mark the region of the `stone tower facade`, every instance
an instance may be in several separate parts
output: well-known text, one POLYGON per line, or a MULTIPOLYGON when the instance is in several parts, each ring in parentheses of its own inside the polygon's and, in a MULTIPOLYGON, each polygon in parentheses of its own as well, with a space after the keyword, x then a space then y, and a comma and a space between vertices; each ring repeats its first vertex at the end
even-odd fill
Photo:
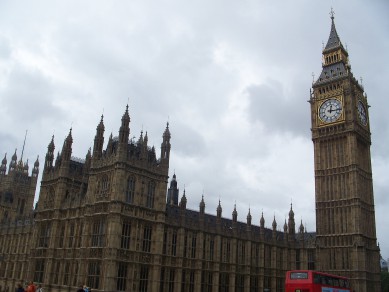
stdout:
POLYGON ((93 148, 87 152, 85 159, 72 157, 73 138, 71 129, 65 138, 62 148, 55 157, 55 145, 53 136, 47 147, 39 199, 32 217, 17 224, 10 219, 0 224, 0 291, 11 291, 22 280, 32 280, 42 284, 47 292, 63 292, 77 289, 79 285, 87 285, 94 291, 174 291, 202 292, 207 291, 284 291, 285 274, 288 269, 315 269, 315 234, 307 232, 301 223, 297 231, 292 205, 281 232, 275 217, 270 228, 265 227, 264 215, 254 220, 249 209, 245 222, 238 221, 238 213, 235 207, 230 220, 223 217, 221 203, 217 206, 215 216, 206 212, 206 197, 202 195, 198 211, 187 209, 187 195, 184 190, 181 199, 175 173, 167 190, 171 143, 169 124, 165 128, 162 138, 160 158, 156 157, 155 148, 148 145, 148 135, 141 132, 139 139, 129 139, 130 129, 130 117, 126 107, 117 138, 110 135, 108 141, 104 143, 105 128, 102 116, 97 126, 93 148))
POLYGON ((157 157, 155 148, 148 145, 148 134, 141 132, 138 139, 130 139, 130 114, 126 106, 117 136, 110 135, 105 144, 104 116, 97 124, 93 146, 82 160, 72 156, 73 138, 71 129, 65 138, 61 150, 55 155, 54 136, 49 143, 45 158, 39 199, 35 210, 30 215, 28 208, 21 208, 24 197, 26 206, 32 206, 40 162, 35 162, 32 176, 28 176, 28 164, 17 161, 16 153, 12 158, 7 175, 7 158, 3 159, 0 169, 1 212, 0 237, 0 292, 13 290, 20 281, 31 280, 42 283, 46 292, 75 291, 79 285, 87 285, 94 291, 122 291, 161 292, 166 291, 211 292, 284 291, 285 273, 289 270, 319 270, 350 277, 355 291, 379 291, 379 250, 376 243, 370 150, 370 130, 367 98, 362 87, 351 73, 347 52, 341 44, 332 18, 330 38, 323 52, 323 70, 318 80, 314 83, 310 101, 312 114, 312 138, 314 143, 316 196, 317 234, 307 232, 303 224, 296 222, 292 204, 282 228, 274 216, 270 227, 266 227, 264 215, 252 216, 250 208, 244 220, 240 221, 235 206, 229 219, 223 216, 220 199, 214 216, 206 211, 206 196, 202 195, 198 211, 187 209, 187 201, 192 198, 184 190, 181 198, 175 173, 168 188, 171 133, 167 124, 162 136, 160 158, 157 157), (20 215, 29 215, 23 220, 20 215))
POLYGON ((347 51, 343 46, 336 31, 333 14, 332 15, 331 32, 327 43, 323 51, 323 58, 322 71, 318 79, 314 82, 310 100, 312 123, 312 137, 314 149, 317 258, 317 269, 323 271, 346 276, 351 278, 353 288, 357 291, 380 291, 379 258, 379 250, 377 246, 370 148, 371 138, 368 110, 369 106, 363 86, 358 82, 351 71, 347 51))
POLYGON ((35 281, 74 286, 83 283, 100 290, 111 291, 123 290, 147 291, 147 287, 141 287, 150 281, 148 291, 155 291, 159 275, 156 271, 158 267, 149 265, 151 260, 159 262, 158 257, 150 254, 159 254, 162 247, 165 216, 170 147, 170 134, 168 124, 163 134, 160 160, 156 157, 155 148, 149 146, 147 133, 141 133, 138 141, 129 140, 130 128, 130 119, 128 105, 122 117, 118 137, 110 137, 104 150, 104 129, 103 116, 97 126, 93 149, 88 151, 84 161, 71 157, 73 140, 71 130, 65 140, 61 151, 53 165, 54 140, 49 143, 42 180, 41 191, 35 218, 35 234, 36 242, 31 251, 33 277, 35 281), (131 277, 131 286, 125 285, 127 277, 131 277), (133 258, 133 262, 128 265, 127 257, 133 258), (139 251, 131 254, 130 250, 139 251), (70 275, 64 278, 63 273, 70 275), (138 280, 133 281, 132 276, 138 280))
POLYGON ((12 221, 19 220, 32 214, 33 208, 33 204, 39 171, 39 162, 38 157, 35 162, 30 176, 28 161, 23 162, 23 153, 21 156, 20 160, 17 159, 17 150, 13 153, 7 172, 7 154, 5 154, 0 167, 0 221, 6 221, 10 220, 12 221))

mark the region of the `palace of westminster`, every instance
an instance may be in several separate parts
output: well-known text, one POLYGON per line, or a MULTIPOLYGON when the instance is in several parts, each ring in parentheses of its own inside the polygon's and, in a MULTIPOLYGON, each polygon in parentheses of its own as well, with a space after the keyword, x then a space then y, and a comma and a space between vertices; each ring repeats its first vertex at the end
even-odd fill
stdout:
POLYGON ((314 148, 314 166, 316 221, 316 232, 307 232, 302 224, 296 226, 292 205, 281 232, 274 218, 271 228, 266 228, 263 214, 256 226, 249 211, 246 222, 238 222, 235 208, 230 219, 223 216, 220 201, 215 215, 205 213, 205 202, 201 200, 198 211, 187 209, 185 192, 179 197, 176 175, 169 182, 170 132, 168 124, 163 134, 159 159, 154 148, 148 145, 148 136, 141 134, 137 141, 129 140, 130 120, 128 105, 121 119, 121 125, 117 137, 110 136, 104 149, 104 128, 103 115, 97 126, 93 147, 83 159, 72 157, 72 130, 65 138, 62 148, 55 158, 54 138, 49 141, 43 167, 36 159, 30 175, 28 163, 18 160, 16 150, 9 162, 5 155, 0 167, 0 291, 13 291, 17 284, 32 280, 43 285, 47 292, 74 291, 83 283, 95 291, 215 292, 222 291, 284 291, 285 272, 294 269, 311 269, 350 277, 353 290, 360 292, 381 291, 379 259, 381 254, 377 245, 370 148, 371 142, 367 96, 351 71, 347 51, 342 44, 337 33, 332 15, 331 29, 328 41, 323 50, 322 72, 312 86, 310 100, 312 141, 314 148), (40 168, 42 172, 39 200, 33 210, 34 199, 40 168))

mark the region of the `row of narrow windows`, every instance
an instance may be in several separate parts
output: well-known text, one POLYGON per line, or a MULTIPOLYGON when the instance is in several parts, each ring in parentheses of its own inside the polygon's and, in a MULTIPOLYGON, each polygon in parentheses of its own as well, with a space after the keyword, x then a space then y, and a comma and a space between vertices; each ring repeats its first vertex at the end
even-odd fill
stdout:
POLYGON ((339 53, 336 54, 328 56, 325 58, 326 62, 326 64, 332 63, 337 61, 340 60, 340 56, 339 53))
POLYGON ((347 141, 345 137, 342 137, 338 139, 320 143, 319 148, 320 146, 320 153, 322 153, 318 162, 318 169, 327 169, 346 166, 349 160, 347 154, 347 141))
MULTIPOLYGON (((135 178, 131 176, 132 177, 129 177, 127 181, 127 185, 125 195, 125 199, 126 203, 132 204, 134 203, 135 195, 135 178)), ((154 205, 156 186, 155 182, 151 181, 150 181, 147 186, 146 200, 145 205, 148 208, 152 208, 155 206, 154 205)))
MULTIPOLYGON (((219 272, 218 282, 216 281, 215 272, 207 270, 199 272, 194 269, 190 269, 170 268, 162 267, 159 273, 159 292, 172 292, 177 290, 193 292, 200 286, 202 292, 213 291, 213 286, 218 286, 218 291, 225 291, 227 292, 231 290, 244 292, 248 287, 250 291, 258 291, 262 287, 270 291, 272 283, 271 270, 266 268, 262 277, 257 274, 251 275, 246 275, 242 273, 232 273, 225 271, 219 272), (235 277, 235 284, 232 284, 235 277)), ((82 282, 92 289, 102 289, 102 281, 103 264, 101 260, 93 260, 86 262, 77 262, 66 260, 54 260, 51 265, 50 270, 44 259, 36 259, 34 267, 33 281, 39 283, 45 282, 49 277, 53 285, 78 286, 82 282)), ((135 265, 125 262, 116 262, 117 270, 115 279, 116 285, 116 291, 137 291, 144 292, 151 291, 151 287, 150 283, 153 267, 147 264, 135 265)), ((21 278, 24 264, 23 262, 9 262, 6 267, 2 268, 0 276, 12 278, 21 278)), ((275 279, 276 288, 275 291, 279 292, 284 291, 284 278, 278 275, 275 279)))
POLYGON ((333 84, 320 88, 319 90, 319 94, 323 94, 334 90, 341 89, 342 87, 343 86, 339 83, 335 83, 337 84, 333 84))
MULTIPOLYGON (((47 270, 45 259, 36 259, 34 269, 34 282, 45 282, 50 277, 52 284, 76 286, 80 283, 80 278, 86 278, 81 281, 94 289, 100 289, 102 277, 102 262, 95 260, 80 263, 76 261, 61 260, 55 261, 47 270)), ((173 291, 181 285, 187 290, 191 290, 191 283, 201 283, 201 291, 211 291, 212 286, 219 284, 219 291, 227 291, 232 287, 228 279, 232 275, 235 279, 235 291, 244 291, 248 285, 253 288, 262 286, 270 288, 270 278, 265 277, 264 282, 259 282, 259 275, 253 275, 249 276, 237 273, 231 274, 224 272, 220 273, 219 283, 214 282, 214 272, 205 270, 202 275, 190 276, 187 270, 178 268, 182 276, 181 284, 175 270, 173 271, 169 268, 161 268, 161 276, 160 291, 173 291), (250 277, 250 282, 245 281, 246 277, 250 277)), ((216 241, 212 235, 205 235, 202 241, 203 259, 212 260, 216 253, 222 262, 235 262, 244 264, 247 256, 247 246, 245 242, 238 240, 234 246, 230 239, 226 238, 221 239, 218 252, 216 252, 216 241)), ((133 263, 119 262, 116 281, 118 291, 132 290, 137 291, 150 291, 149 283, 150 279, 149 266, 145 265, 137 266, 137 271, 132 274, 133 263)), ((276 255, 275 263, 279 270, 284 268, 285 252, 280 250, 274 254, 273 246, 252 243, 250 257, 252 266, 263 266, 268 270, 273 264, 271 255, 276 255)), ((198 234, 189 232, 184 235, 184 245, 183 256, 187 258, 198 258, 200 249, 198 234)), ((97 247, 104 244, 106 232, 105 220, 95 220, 91 225, 91 234, 89 235, 92 245, 97 247)), ((178 232, 175 230, 165 231, 163 253, 170 253, 174 255, 178 253, 178 232)), ((66 227, 60 227, 60 241, 68 240, 70 242, 84 231, 82 225, 80 229, 76 224, 72 223, 66 227)), ((39 227, 37 246, 47 247, 52 236, 52 224, 44 223, 39 227)), ((142 252, 151 252, 153 231, 152 225, 145 225, 140 227, 143 233, 143 237, 140 241, 142 252)), ((122 221, 121 249, 129 249, 131 241, 131 221, 122 221)), ((18 262, 0 263, 0 277, 6 273, 22 273, 22 269, 10 267, 18 262)), ((302 257, 299 250, 296 250, 295 261, 297 268, 307 268, 302 263, 302 257)), ((314 251, 308 251, 308 268, 313 269, 315 260, 314 251)), ((276 291, 283 291, 282 277, 277 279, 276 291)))
MULTIPOLYGON (((233 248, 230 238, 222 238, 218 247, 214 237, 206 235, 200 244, 196 233, 186 233, 180 243, 177 231, 167 232, 164 233, 162 252, 165 255, 178 256, 179 254, 185 258, 200 258, 212 261, 215 260, 226 263, 230 263, 235 262, 239 264, 245 264, 247 256, 247 246, 245 242, 241 241, 237 241, 233 248), (180 245, 183 249, 178 250, 180 245), (199 253, 200 249, 202 252, 201 256, 199 253), (202 249, 199 248, 202 243, 202 249)), ((107 234, 107 227, 104 219, 100 219, 92 222, 90 226, 90 231, 86 241, 82 243, 82 234, 86 231, 83 224, 79 229, 73 221, 67 227, 60 225, 58 229, 58 236, 54 237, 52 233, 52 224, 48 223, 42 223, 39 227, 36 247, 41 248, 47 248, 52 245, 62 248, 71 248, 84 246, 95 247, 102 247, 106 246, 107 234)), ((148 253, 152 251, 153 235, 153 229, 151 225, 139 226, 136 230, 132 231, 132 221, 123 221, 121 233, 120 248, 127 250, 137 250, 148 253), (142 236, 140 238, 134 233, 138 233, 142 236)), ((271 266, 272 260, 272 247, 267 245, 261 248, 261 244, 252 243, 250 255, 252 265, 256 266, 260 265, 260 260, 263 256, 265 266, 271 266)), ((16 248, 18 241, 3 246, 1 251, 9 254, 11 246, 16 248)), ((276 261, 280 266, 283 261, 283 253, 281 250, 277 255, 276 261)), ((26 239, 27 236, 18 238, 19 240, 26 239)))
POLYGON ((347 248, 338 248, 336 249, 329 250, 327 251, 327 255, 326 257, 328 261, 327 264, 329 266, 325 267, 329 270, 341 270, 350 269, 350 250, 347 248))
MULTIPOLYGON (((125 202, 131 204, 135 203, 135 187, 136 185, 134 176, 130 176, 127 180, 125 191, 125 202)), ((144 203, 143 203, 145 207, 149 208, 153 208, 154 204, 156 188, 156 184, 153 180, 147 183, 146 197, 144 203)), ((110 189, 110 182, 108 176, 104 175, 98 183, 97 190, 97 197, 107 197, 109 193, 110 189)), ((45 200, 43 204, 44 208, 54 208, 54 203, 55 193, 54 188, 50 187, 47 195, 45 200)), ((23 206, 21 209, 24 209, 24 201, 23 206)), ((68 191, 65 193, 68 195, 68 191)))

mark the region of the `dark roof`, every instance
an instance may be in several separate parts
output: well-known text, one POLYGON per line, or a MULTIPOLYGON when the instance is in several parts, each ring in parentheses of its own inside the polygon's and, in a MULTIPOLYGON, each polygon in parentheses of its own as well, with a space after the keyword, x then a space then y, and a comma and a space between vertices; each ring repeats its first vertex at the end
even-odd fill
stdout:
MULTIPOLYGON (((209 214, 204 214, 204 226, 199 226, 200 218, 200 212, 188 209, 183 209, 178 206, 170 205, 166 205, 166 221, 171 225, 179 227, 182 223, 186 228, 202 230, 206 232, 215 233, 217 229, 217 217, 209 214), (181 212, 184 212, 184 222, 181 221, 181 212)), ((249 235, 254 239, 259 239, 260 233, 260 227, 256 225, 250 225, 250 233, 248 233, 247 223, 237 221, 235 225, 236 234, 243 239, 249 235)), ((222 234, 227 234, 234 231, 232 219, 222 218, 220 220, 220 228, 222 234)), ((272 240, 272 229, 266 228, 264 230, 264 237, 266 241, 272 240)), ((284 232, 280 231, 276 231, 278 241, 282 241, 284 238, 284 232)), ((311 239, 315 237, 315 233, 305 233, 304 239, 311 239)), ((297 239, 298 233, 295 234, 297 239)))
POLYGON ((344 49, 339 37, 337 33, 334 21, 334 19, 332 16, 332 21, 330 34, 326 46, 324 50, 324 52, 329 51, 333 49, 338 48, 340 47, 344 49))
POLYGON ((343 62, 340 62, 333 64, 323 67, 322 71, 318 79, 315 83, 315 85, 327 82, 332 81, 346 77, 348 75, 348 71, 344 63, 343 62))

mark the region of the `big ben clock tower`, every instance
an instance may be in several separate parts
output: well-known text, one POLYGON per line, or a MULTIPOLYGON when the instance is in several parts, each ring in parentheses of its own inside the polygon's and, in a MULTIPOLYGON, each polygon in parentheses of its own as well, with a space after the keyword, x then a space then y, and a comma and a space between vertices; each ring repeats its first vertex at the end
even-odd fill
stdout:
POLYGON ((311 106, 312 136, 314 147, 315 188, 317 247, 317 270, 350 277, 353 290, 360 292, 380 291, 379 249, 376 242, 376 231, 370 150, 371 140, 367 97, 362 86, 355 78, 352 73, 348 58, 348 53, 341 43, 335 27, 333 11, 331 13, 332 24, 329 39, 323 51, 323 58, 322 71, 318 79, 313 83, 310 101, 311 106))

